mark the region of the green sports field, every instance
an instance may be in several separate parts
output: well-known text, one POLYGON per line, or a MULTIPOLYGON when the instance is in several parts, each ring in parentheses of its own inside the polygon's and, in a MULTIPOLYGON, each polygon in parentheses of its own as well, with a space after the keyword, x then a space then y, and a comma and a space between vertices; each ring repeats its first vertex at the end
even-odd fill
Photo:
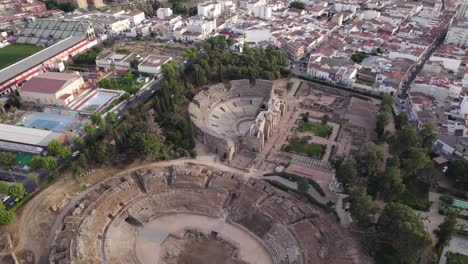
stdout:
POLYGON ((0 48, 0 70, 25 58, 43 49, 43 47, 33 45, 25 44, 12 44, 3 48, 0 48))

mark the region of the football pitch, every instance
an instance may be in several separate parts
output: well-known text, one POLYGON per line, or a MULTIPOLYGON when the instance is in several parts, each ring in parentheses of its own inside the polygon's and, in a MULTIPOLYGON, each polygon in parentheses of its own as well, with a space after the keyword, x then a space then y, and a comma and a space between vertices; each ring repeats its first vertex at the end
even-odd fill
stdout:
POLYGON ((21 60, 43 49, 43 47, 27 44, 12 44, 3 48, 0 48, 0 70, 21 60))

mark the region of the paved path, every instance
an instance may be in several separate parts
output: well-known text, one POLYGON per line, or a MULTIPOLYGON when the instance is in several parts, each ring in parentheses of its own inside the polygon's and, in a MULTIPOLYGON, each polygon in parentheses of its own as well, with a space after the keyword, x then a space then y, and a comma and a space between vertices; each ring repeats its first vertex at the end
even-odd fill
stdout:
POLYGON ((452 237, 452 239, 447 247, 445 247, 442 253, 442 255, 439 261, 439 264, 444 264, 447 262, 447 258, 445 257, 446 251, 450 251, 454 253, 459 253, 464 255, 468 255, 468 238, 466 237, 456 235, 452 237))
MULTIPOLYGON (((297 183, 286 179, 279 176, 264 176, 259 179, 270 180, 274 180, 283 184, 292 189, 297 189, 297 183)), ((317 201, 323 204, 326 204, 331 201, 327 198, 322 196, 316 191, 314 187, 309 184, 310 187, 308 191, 308 194, 315 198, 317 201)))

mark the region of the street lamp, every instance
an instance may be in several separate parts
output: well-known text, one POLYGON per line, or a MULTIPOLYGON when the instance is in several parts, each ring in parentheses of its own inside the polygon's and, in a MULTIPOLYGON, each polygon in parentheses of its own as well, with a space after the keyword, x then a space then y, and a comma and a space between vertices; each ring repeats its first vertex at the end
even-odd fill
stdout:
POLYGON ((10 168, 9 170, 10 176, 12 177, 15 183, 16 183, 16 181, 15 177, 14 177, 12 172, 10 168))

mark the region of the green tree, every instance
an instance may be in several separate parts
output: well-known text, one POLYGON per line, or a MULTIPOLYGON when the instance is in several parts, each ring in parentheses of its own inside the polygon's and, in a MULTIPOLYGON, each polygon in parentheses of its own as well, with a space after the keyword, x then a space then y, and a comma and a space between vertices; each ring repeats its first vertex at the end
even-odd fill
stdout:
POLYGON ((395 100, 393 96, 389 95, 384 95, 382 99, 380 107, 380 111, 388 112, 391 113, 392 111, 393 106, 395 102, 395 100))
POLYGON ((48 151, 50 155, 55 156, 59 155, 60 152, 62 148, 62 145, 56 140, 51 140, 47 146, 47 151, 48 151))
POLYGON ((105 118, 107 123, 112 124, 116 121, 116 114, 113 112, 109 112, 106 116, 105 118))
POLYGON ((464 160, 454 160, 449 162, 447 171, 446 172, 446 176, 454 182, 455 187, 465 190, 468 190, 468 177, 466 176, 468 171, 468 161, 464 160))
POLYGON ((36 172, 31 172, 28 174, 28 178, 38 186, 39 184, 39 180, 40 180, 39 176, 41 176, 36 172))
POLYGON ((15 158, 12 153, 8 152, 0 152, 0 164, 3 168, 7 170, 10 169, 12 164, 15 159, 15 158))
POLYGON ((399 154, 407 150, 412 147, 420 147, 421 145, 421 138, 416 128, 410 125, 406 125, 399 131, 398 132, 396 136, 396 139, 393 145, 394 151, 398 154, 399 154))
POLYGON ((8 193, 8 189, 10 185, 11 184, 6 183, 8 182, 0 181, 0 194, 6 194, 8 193))
POLYGON ((33 171, 36 171, 40 169, 46 169, 50 171, 55 171, 58 165, 57 161, 54 157, 50 156, 44 157, 39 156, 35 155, 37 156, 33 156, 30 162, 30 166, 33 171))
POLYGON ((98 113, 93 113, 90 118, 91 118, 91 122, 97 126, 98 127, 99 127, 104 125, 104 121, 100 114, 98 113))
POLYGON ((343 186, 346 190, 353 181, 357 175, 356 165, 356 161, 352 157, 347 160, 341 163, 338 167, 336 171, 336 176, 339 181, 343 186))
POLYGON ((130 143, 133 147, 133 150, 136 155, 146 160, 155 160, 161 154, 162 148, 162 139, 159 135, 151 133, 147 133, 135 132, 130 137, 130 143))
POLYGON ((392 251, 396 254, 393 256, 402 263, 414 263, 420 257, 424 250, 432 245, 433 241, 430 235, 426 230, 422 220, 414 213, 412 209, 405 205, 391 202, 387 204, 382 211, 377 224, 377 229, 379 236, 379 241, 382 247, 386 249, 385 251, 392 251))
POLYGON ((50 171, 54 171, 56 170, 58 166, 58 162, 57 161, 54 157, 48 156, 43 158, 43 168, 44 168, 50 171))
POLYGON ((415 177, 421 171, 429 167, 432 163, 431 159, 428 157, 424 148, 418 148, 412 147, 407 151, 400 155, 401 164, 401 168, 405 173, 406 176, 415 177))
POLYGON ((116 146, 105 142, 99 142, 93 146, 90 151, 90 155, 95 163, 100 164, 108 165, 114 162, 117 152, 116 146))
POLYGON ((7 211, 5 208, 3 203, 0 203, 0 225, 6 225, 12 222, 12 221, 14 217, 13 213, 11 211, 7 211))
POLYGON ((441 251, 444 247, 448 245, 452 237, 456 232, 457 224, 457 213, 455 212, 449 211, 449 212, 442 223, 440 224, 436 230, 433 231, 437 238, 436 246, 436 250, 437 249, 441 251))
POLYGON ((193 46, 188 49, 184 51, 182 55, 186 58, 191 60, 195 60, 199 55, 199 51, 197 47, 195 46, 193 46))
POLYGON ((290 8, 305 9, 305 3, 300 1, 292 1, 291 3, 290 1, 290 6, 289 6, 290 8))
POLYGON ((8 189, 8 195, 9 195, 15 199, 21 199, 26 193, 26 191, 24 187, 21 183, 13 183, 15 184, 11 184, 8 189))
POLYGON ((383 152, 380 146, 379 146, 372 142, 368 142, 363 145, 359 151, 358 155, 358 159, 361 169, 365 169, 364 170, 367 175, 371 175, 372 174, 376 171, 378 167, 382 165, 383 159, 383 152))
POLYGON ((80 137, 75 137, 73 140, 73 145, 77 147, 84 147, 85 143, 83 139, 80 137))
POLYGON ((403 183, 403 179, 400 172, 399 168, 393 166, 387 168, 385 172, 384 172, 380 181, 379 188, 380 193, 381 193, 386 201, 393 201, 399 198, 404 192, 406 188, 405 184, 403 183))
POLYGON ((403 127, 409 124, 409 122, 408 117, 406 113, 403 112, 396 116, 395 121, 395 126, 397 130, 399 130, 403 127))
POLYGON ((422 129, 420 130, 420 134, 422 141, 422 147, 426 148, 428 152, 432 151, 434 147, 434 144, 437 139, 437 129, 435 125, 431 122, 424 122, 423 125, 422 129))
POLYGON ((140 63, 140 61, 139 60, 135 58, 136 59, 133 59, 130 63, 130 68, 136 70, 138 70, 138 66, 140 63))
POLYGON ((389 113, 385 111, 380 111, 377 117, 376 130, 379 137, 380 138, 381 138, 385 131, 385 127, 386 127, 389 121, 389 113))
POLYGON ((349 211, 360 227, 365 228, 372 226, 375 221, 375 215, 379 212, 379 208, 377 204, 373 201, 371 196, 367 194, 366 189, 361 187, 356 187, 351 190, 350 195, 343 200, 344 201, 343 205, 344 207, 346 202, 350 203, 349 204, 349 211))
POLYGON ((72 153, 71 152, 71 147, 69 146, 63 146, 60 150, 59 154, 57 155, 62 159, 66 159, 70 157, 72 153))

